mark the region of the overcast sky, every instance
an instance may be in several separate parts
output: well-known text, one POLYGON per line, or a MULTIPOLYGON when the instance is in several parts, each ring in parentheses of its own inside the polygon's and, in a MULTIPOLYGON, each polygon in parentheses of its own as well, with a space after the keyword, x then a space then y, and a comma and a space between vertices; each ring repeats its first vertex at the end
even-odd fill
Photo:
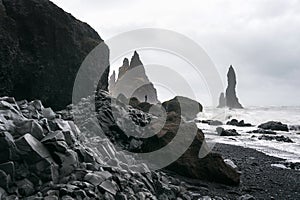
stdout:
MULTIPOLYGON (((300 4, 299 0, 253 0, 249 1, 241 0, 160 0, 114 0, 110 1, 104 0, 52 0, 59 6, 77 18, 91 25, 105 41, 123 32, 141 28, 160 28, 172 30, 185 35, 199 44, 206 52, 213 61, 223 79, 226 86, 226 75, 229 65, 233 65, 236 71, 238 80, 237 91, 240 100, 243 105, 300 105, 300 4)), ((141 53, 141 57, 145 64, 152 58, 146 54, 141 53)))

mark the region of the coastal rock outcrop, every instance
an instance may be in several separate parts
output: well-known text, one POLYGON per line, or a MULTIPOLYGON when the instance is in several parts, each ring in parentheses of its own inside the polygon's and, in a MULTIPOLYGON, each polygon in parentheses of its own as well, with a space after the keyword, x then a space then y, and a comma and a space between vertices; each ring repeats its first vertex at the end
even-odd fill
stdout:
POLYGON ((223 136, 240 136, 240 135, 235 129, 231 129, 225 130, 224 128, 220 127, 219 126, 216 130, 216 133, 217 131, 218 135, 223 136))
POLYGON ((278 134, 274 131, 266 130, 262 129, 258 129, 256 130, 255 130, 247 132, 248 133, 252 133, 263 134, 274 135, 278 134))
POLYGON ((49 117, 44 110, 51 110, 42 105, 41 101, 17 101, 9 97, 0 97, 0 179, 0 199, 146 199, 162 199, 191 198, 196 196, 201 198, 206 190, 200 188, 196 191, 185 182, 160 171, 149 171, 147 166, 121 151, 116 150, 113 144, 96 129, 89 129, 94 122, 86 116, 87 110, 92 108, 90 103, 91 99, 84 99, 72 107, 68 106, 65 110, 55 113, 54 117, 49 117), (20 123, 26 130, 26 134, 20 135, 20 123), (35 126, 28 126, 28 120, 32 121, 35 126), (36 132, 40 132, 37 126, 42 128, 42 136, 36 132), (76 115, 76 125, 71 119, 75 119, 76 115))
POLYGON ((286 125, 288 124, 284 124, 280 122, 274 121, 270 121, 259 125, 258 128, 265 129, 265 130, 284 131, 288 132, 289 130, 288 126, 286 125))
POLYGON ((230 108, 237 108, 239 109, 244 107, 240 104, 236 94, 236 84, 237 84, 235 71, 234 70, 232 66, 231 65, 227 74, 227 78, 228 84, 225 95, 224 97, 224 93, 221 93, 219 100, 219 106, 217 107, 221 108, 226 106, 230 108))
MULTIPOLYGON (((61 109, 72 102, 72 94, 74 81, 81 64, 90 51, 103 41, 97 33, 87 24, 76 19, 70 14, 65 12, 48 0, 0 0, 0 80, 1 84, 0 89, 0 95, 14 96, 18 100, 25 99, 32 100, 37 99, 41 99, 45 105, 50 106, 56 110, 61 109), (51 85, 55 82, 55 86, 51 85)), ((99 88, 107 90, 108 83, 109 61, 109 51, 107 47, 102 50, 99 63, 104 71, 103 75, 100 79, 99 88)), ((93 84, 87 76, 86 83, 93 86, 93 84)), ((82 92, 83 96, 85 91, 83 88, 82 92)), ((88 73, 92 75, 95 73, 88 73)))
POLYGON ((180 96, 177 96, 172 99, 168 101, 162 103, 162 106, 165 108, 166 112, 174 112, 188 120, 192 120, 196 118, 198 113, 201 112, 202 112, 203 108, 201 104, 198 102, 189 98, 180 96))
POLYGON ((270 141, 271 140, 275 140, 279 142, 283 142, 292 143, 294 142, 288 137, 282 136, 284 135, 278 136, 262 135, 263 136, 259 136, 258 139, 261 140, 266 140, 270 141))
MULTIPOLYGON (((204 135, 201 130, 198 129, 195 123, 191 122, 186 122, 182 114, 178 108, 178 103, 176 98, 168 102, 174 102, 176 106, 168 108, 166 119, 161 121, 155 116, 138 111, 132 112, 130 113, 137 113, 135 117, 129 116, 131 115, 123 112, 130 109, 120 103, 112 104, 109 102, 116 102, 109 95, 102 92, 98 92, 96 100, 97 117, 102 128, 107 137, 113 141, 120 147, 127 150, 138 153, 146 153, 155 151, 161 149, 171 142, 177 134, 180 126, 188 135, 190 130, 198 130, 190 146, 183 154, 180 158, 176 160, 168 166, 166 168, 184 176, 218 182, 233 185, 239 184, 240 175, 237 171, 226 164, 223 160, 220 154, 209 153, 203 158, 199 158, 199 152, 202 147, 205 148, 204 135), (145 132, 150 132, 161 125, 162 126, 157 133, 148 137, 142 137, 145 132), (144 127, 139 126, 140 122, 144 122, 144 119, 149 119, 149 122, 143 123, 144 127), (133 117, 135 123, 130 122, 133 117)), ((178 152, 178 150, 186 141, 184 140, 190 136, 186 135, 179 142, 178 146, 165 152, 166 156, 167 156, 169 152, 171 157, 178 152)), ((195 102, 201 111, 201 105, 197 102, 195 102)), ((187 115, 192 119, 191 115, 187 115)))
POLYGON ((245 123, 244 120, 242 120, 238 121, 237 119, 233 119, 229 121, 225 124, 229 125, 241 127, 250 127, 253 125, 249 123, 245 123))
MULTIPOLYGON (((130 61, 125 57, 123 61, 123 65, 119 69, 118 77, 116 81, 111 80, 110 83, 109 90, 112 96, 115 97, 119 96, 121 94, 125 95, 126 98, 136 97, 140 102, 147 102, 153 104, 155 104, 159 102, 157 95, 157 92, 154 86, 150 81, 146 74, 144 66, 140 58, 139 54, 135 51, 130 61)), ((111 79, 115 77, 112 76, 111 79)))

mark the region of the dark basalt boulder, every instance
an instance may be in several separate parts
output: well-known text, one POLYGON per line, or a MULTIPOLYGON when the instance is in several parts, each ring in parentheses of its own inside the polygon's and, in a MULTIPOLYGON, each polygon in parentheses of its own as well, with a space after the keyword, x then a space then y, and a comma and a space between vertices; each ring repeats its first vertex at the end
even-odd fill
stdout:
POLYGON ((258 126, 258 128, 264 129, 269 130, 267 129, 271 130, 284 131, 288 132, 289 130, 287 125, 280 122, 274 121, 271 121, 264 123, 258 126))
MULTIPOLYGON (((81 64, 90 51, 103 41, 97 33, 88 25, 76 19, 70 14, 65 12, 48 0, 0 0, 0 80, 1 84, 0 89, 0 96, 14 96, 17 100, 26 99, 30 100, 41 99, 46 105, 51 107, 56 110, 61 109, 72 102, 72 94, 74 81, 81 64)), ((109 49, 106 47, 100 56, 101 64, 104 72, 103 77, 99 77, 100 81, 99 88, 107 90, 108 83, 109 49)), ((94 85, 89 78, 86 77, 87 85, 92 86, 94 85)), ((83 96, 86 88, 82 88, 83 96)))
POLYGON ((172 99, 161 104, 165 108, 166 112, 174 112, 188 120, 192 120, 196 118, 198 113, 201 112, 202 112, 203 108, 201 104, 198 102, 189 98, 180 96, 177 96, 172 99))
POLYGON ((219 103, 218 108, 227 107, 231 108, 235 108, 240 109, 244 107, 240 104, 236 94, 236 83, 237 85, 236 75, 234 70, 232 66, 230 66, 227 76, 228 85, 224 97, 224 93, 221 93, 219 100, 219 103))
POLYGON ((254 133, 263 134, 274 135, 278 134, 274 131, 266 130, 262 129, 258 129, 256 130, 255 130, 247 132, 248 133, 254 133))
POLYGON ((202 123, 207 124, 212 126, 216 126, 223 125, 223 122, 222 122, 218 120, 197 120, 196 118, 195 122, 198 123, 202 123))
POLYGON ((283 136, 275 136, 265 135, 261 135, 263 136, 259 136, 258 139, 261 140, 266 140, 270 141, 271 140, 275 140, 281 142, 293 143, 293 142, 290 138, 283 136))
MULTIPOLYGON (((204 134, 199 128, 193 141, 189 148, 185 151, 183 155, 171 164, 165 168, 171 170, 181 175, 192 178, 197 179, 212 181, 222 183, 229 185, 238 185, 240 180, 240 174, 233 168, 225 163, 221 155, 217 153, 210 152, 203 158, 199 158, 199 152, 203 145, 205 146, 204 134)), ((180 116, 174 112, 167 113, 168 114, 166 123, 162 130, 157 134, 157 138, 153 138, 153 141, 148 141, 149 143, 146 149, 148 151, 154 151, 163 147, 170 143, 173 139, 177 133, 180 122, 180 116)), ((194 126, 194 123, 186 123, 184 129, 188 130, 190 127, 194 126)), ((176 152, 178 149, 171 149, 170 152, 176 152)), ((187 141, 181 140, 182 144, 187 141)), ((189 132, 187 130, 187 135, 189 132)))
POLYGON ((149 112, 151 108, 152 113, 159 113, 160 111, 159 109, 161 104, 154 104, 156 105, 146 102, 141 102, 135 97, 131 97, 129 101, 129 105, 136 109, 140 110, 146 113, 150 113, 149 112))
POLYGON ((290 125, 289 128, 289 130, 294 131, 299 131, 300 129, 300 125, 290 125))
POLYGON ((222 136, 240 136, 240 134, 234 129, 225 130, 224 128, 220 127, 219 126, 216 130, 219 135, 222 136))
POLYGON ((244 120, 239 121, 236 119, 232 119, 232 120, 227 122, 226 124, 229 125, 241 127, 251 127, 252 125, 253 124, 247 123, 245 123, 244 120))

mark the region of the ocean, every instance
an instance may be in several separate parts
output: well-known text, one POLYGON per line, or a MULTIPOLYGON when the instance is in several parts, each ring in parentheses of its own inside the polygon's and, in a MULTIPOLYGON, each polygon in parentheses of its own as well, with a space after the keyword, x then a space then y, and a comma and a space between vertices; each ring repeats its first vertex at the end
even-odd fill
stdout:
POLYGON ((213 126, 203 123, 197 123, 198 127, 203 130, 208 143, 212 148, 217 143, 227 144, 241 146, 247 148, 252 148, 271 156, 278 157, 284 159, 288 162, 300 162, 300 134, 300 130, 291 130, 288 132, 276 131, 278 136, 282 135, 291 139, 293 143, 280 142, 275 140, 270 141, 260 140, 257 137, 263 134, 246 133, 252 130, 256 130, 258 125, 270 121, 279 121, 289 126, 300 125, 300 106, 284 106, 256 107, 247 107, 244 109, 213 108, 205 107, 202 113, 198 113, 198 120, 218 120, 226 124, 226 122, 232 119, 243 120, 247 123, 251 123, 253 127, 240 127, 228 125, 213 126), (222 127, 225 129, 236 129, 240 136, 218 136, 216 132, 216 127, 222 127))

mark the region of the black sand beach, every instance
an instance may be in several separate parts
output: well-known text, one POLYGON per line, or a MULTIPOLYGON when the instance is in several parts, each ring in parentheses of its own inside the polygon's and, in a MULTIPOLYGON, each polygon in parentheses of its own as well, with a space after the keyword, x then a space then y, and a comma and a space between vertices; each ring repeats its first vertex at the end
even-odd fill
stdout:
POLYGON ((236 164, 241 172, 241 182, 239 186, 235 187, 219 184, 206 182, 197 180, 193 180, 180 177, 180 179, 185 181, 191 185, 191 188, 194 187, 195 192, 200 190, 202 195, 206 195, 214 198, 219 197, 230 199, 237 199, 241 196, 247 194, 252 195, 256 199, 269 200, 267 199, 286 200, 296 200, 300 199, 300 170, 284 169, 270 166, 273 164, 282 162, 283 160, 279 158, 268 156, 262 153, 252 149, 229 145, 221 144, 216 144, 213 151, 221 153, 224 159, 230 159, 236 164))

